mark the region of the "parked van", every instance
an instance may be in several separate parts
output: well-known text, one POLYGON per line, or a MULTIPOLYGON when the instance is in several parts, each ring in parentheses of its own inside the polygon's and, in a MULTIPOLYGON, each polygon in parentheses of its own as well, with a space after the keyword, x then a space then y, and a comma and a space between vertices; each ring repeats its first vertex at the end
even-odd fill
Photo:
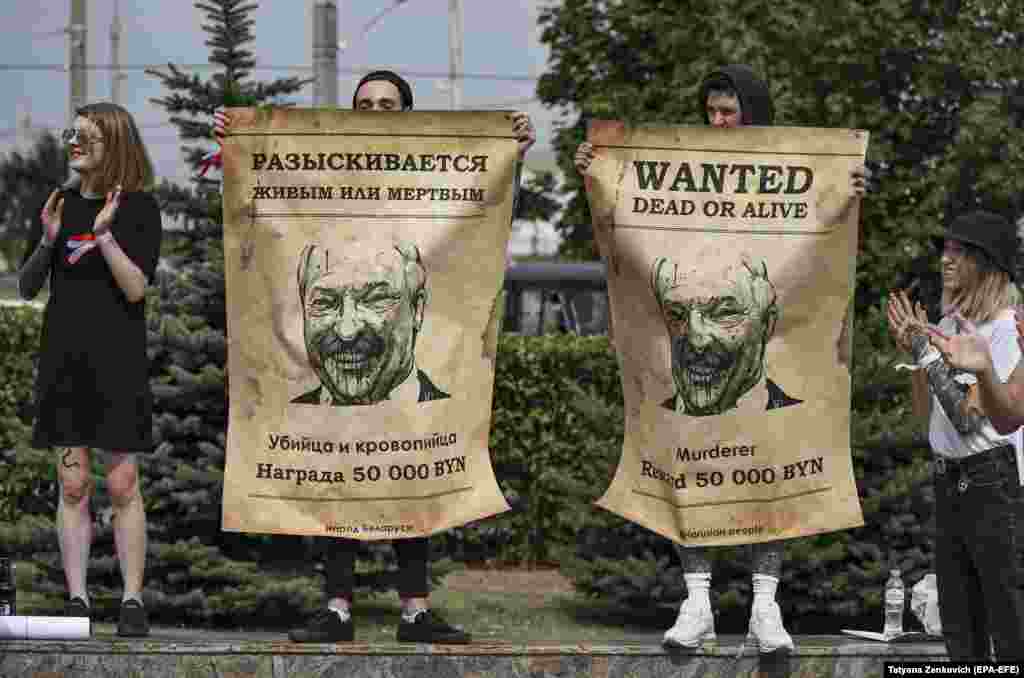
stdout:
POLYGON ((571 333, 581 335, 607 334, 609 312, 605 266, 598 262, 513 262, 506 270, 504 287, 506 294, 503 332, 534 336, 555 333, 571 333))

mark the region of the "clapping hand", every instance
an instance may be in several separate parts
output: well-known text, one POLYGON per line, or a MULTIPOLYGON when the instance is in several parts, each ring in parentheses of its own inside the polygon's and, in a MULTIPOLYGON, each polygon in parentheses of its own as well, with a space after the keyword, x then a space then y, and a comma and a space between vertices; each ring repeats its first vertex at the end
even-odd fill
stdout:
POLYGON ((1017 339, 1018 345, 1024 353, 1024 306, 1016 306, 1015 313, 1016 328, 1018 335, 1017 339))
POLYGON ((48 199, 41 212, 41 220, 44 227, 44 236, 46 243, 52 245, 56 239, 61 227, 64 198, 60 195, 61 191, 59 189, 53 191, 48 199))
POLYGON ((951 366, 968 372, 977 373, 984 372, 992 367, 988 343, 984 337, 978 333, 976 326, 957 311, 951 316, 958 326, 960 334, 948 335, 935 326, 928 326, 927 330, 931 336, 931 342, 936 347, 951 366))
POLYGON ((887 307, 890 334, 897 345, 907 352, 911 352, 911 338, 914 333, 926 331, 928 326, 927 313, 919 301, 913 305, 904 290, 897 290, 890 295, 887 307))
POLYGON ((122 188, 119 184, 115 191, 106 193, 106 201, 103 207, 96 217, 94 223, 93 230, 95 234, 100 235, 107 233, 109 231, 120 203, 122 192, 122 188))

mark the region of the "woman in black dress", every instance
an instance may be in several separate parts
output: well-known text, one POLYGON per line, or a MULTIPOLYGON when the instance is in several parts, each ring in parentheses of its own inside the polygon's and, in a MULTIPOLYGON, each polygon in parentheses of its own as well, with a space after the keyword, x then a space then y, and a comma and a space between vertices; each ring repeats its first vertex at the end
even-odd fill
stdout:
POLYGON ((135 454, 152 450, 152 404, 146 348, 145 287, 156 269, 161 241, 161 216, 155 199, 147 190, 153 182, 152 164, 131 114, 113 103, 95 103, 78 109, 72 128, 62 134, 69 153, 69 166, 81 179, 52 194, 42 211, 43 237, 19 274, 19 290, 23 299, 35 298, 49 274, 50 296, 44 314, 36 389, 36 415, 32 446, 54 448, 60 488, 57 529, 69 595, 66 611, 71 616, 90 616, 86 576, 92 528, 89 501, 92 488, 91 449, 102 449, 110 454, 105 474, 112 505, 115 543, 124 585, 118 628, 119 636, 147 636, 148 622, 141 595, 146 548, 146 521, 135 454))

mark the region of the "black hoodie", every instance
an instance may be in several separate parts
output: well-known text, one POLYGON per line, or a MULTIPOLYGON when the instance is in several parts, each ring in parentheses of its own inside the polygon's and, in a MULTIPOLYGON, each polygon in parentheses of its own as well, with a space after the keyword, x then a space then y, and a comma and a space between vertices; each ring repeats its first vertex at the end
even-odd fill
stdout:
POLYGON ((743 124, 748 125, 769 126, 773 124, 774 110, 770 92, 766 83, 749 66, 735 64, 719 68, 709 73, 704 79, 699 89, 699 108, 703 113, 705 123, 709 124, 706 103, 709 83, 713 79, 724 79, 730 81, 740 100, 743 124))

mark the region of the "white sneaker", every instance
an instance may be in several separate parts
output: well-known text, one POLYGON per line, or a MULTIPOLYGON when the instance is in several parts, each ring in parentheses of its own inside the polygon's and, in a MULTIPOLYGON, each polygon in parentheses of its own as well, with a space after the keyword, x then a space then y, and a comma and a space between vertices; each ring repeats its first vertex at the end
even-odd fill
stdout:
POLYGON ((761 653, 771 653, 783 649, 794 650, 794 645, 791 637, 783 626, 780 609, 776 601, 768 603, 760 603, 752 608, 747 638, 748 642, 752 640, 756 642, 761 653))
POLYGON ((681 605, 676 621, 673 627, 666 631, 663 638, 663 645, 670 647, 692 649, 698 647, 702 642, 715 641, 714 618, 709 604, 701 604, 693 601, 688 597, 681 605))

